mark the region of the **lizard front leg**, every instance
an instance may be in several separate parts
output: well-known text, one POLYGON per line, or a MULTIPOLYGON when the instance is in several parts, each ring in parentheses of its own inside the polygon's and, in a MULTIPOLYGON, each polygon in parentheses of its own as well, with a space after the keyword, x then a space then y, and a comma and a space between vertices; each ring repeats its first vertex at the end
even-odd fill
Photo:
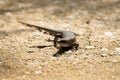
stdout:
POLYGON ((57 47, 56 39, 57 39, 55 36, 54 41, 54 47, 57 47))
POLYGON ((62 34, 56 34, 54 40, 54 47, 58 47, 57 44, 58 43, 58 39, 62 37, 62 34))

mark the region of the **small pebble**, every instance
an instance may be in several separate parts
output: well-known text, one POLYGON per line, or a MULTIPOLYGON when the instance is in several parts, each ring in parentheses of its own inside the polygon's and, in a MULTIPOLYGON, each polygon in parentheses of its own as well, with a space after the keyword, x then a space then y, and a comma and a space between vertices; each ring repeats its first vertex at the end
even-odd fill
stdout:
POLYGON ((34 74, 41 74, 43 72, 41 70, 37 70, 37 72, 36 70, 34 74))
POLYGON ((12 16, 14 15, 10 12, 6 12, 8 13, 6 13, 4 14, 8 16, 12 16))
POLYGON ((120 46, 119 48, 115 48, 116 53, 119 54, 120 54, 120 46))
POLYGON ((87 49, 92 49, 96 47, 94 46, 89 45, 91 46, 86 46, 87 49))
POLYGON ((39 35, 44 34, 39 32, 40 31, 36 31, 32 33, 35 35, 39 35))
POLYGON ((117 63, 119 61, 115 60, 113 60, 111 61, 117 63))
POLYGON ((75 56, 69 56, 68 59, 70 60, 74 60, 75 58, 75 56))
POLYGON ((106 20, 106 21, 110 19, 108 18, 110 17, 106 16, 102 19, 105 20, 106 20))
POLYGON ((113 33, 111 32, 104 32, 105 35, 109 37, 113 36, 113 33))
POLYGON ((108 49, 106 48, 102 48, 99 50, 104 51, 108 51, 108 49))
POLYGON ((101 54, 101 57, 107 57, 107 54, 101 54))
POLYGON ((30 51, 26 51, 29 53, 34 53, 34 51, 28 50, 30 51))

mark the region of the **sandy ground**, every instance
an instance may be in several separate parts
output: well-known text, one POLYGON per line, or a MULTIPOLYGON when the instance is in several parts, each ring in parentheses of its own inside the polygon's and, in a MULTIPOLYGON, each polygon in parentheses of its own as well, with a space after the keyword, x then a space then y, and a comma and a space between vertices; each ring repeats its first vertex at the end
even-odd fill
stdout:
POLYGON ((0 80, 89 80, 120 80, 120 0, 0 0, 0 80), (79 42, 79 49, 76 51, 68 51, 64 54, 59 57, 53 57, 53 55, 59 50, 54 47, 52 42, 48 42, 47 39, 53 39, 53 36, 39 32, 37 29, 28 27, 19 23, 18 24, 18 20, 22 20, 32 24, 46 26, 49 28, 64 30, 70 30, 78 34, 77 39, 78 44, 79 42), (42 47, 46 45, 48 47, 42 47))

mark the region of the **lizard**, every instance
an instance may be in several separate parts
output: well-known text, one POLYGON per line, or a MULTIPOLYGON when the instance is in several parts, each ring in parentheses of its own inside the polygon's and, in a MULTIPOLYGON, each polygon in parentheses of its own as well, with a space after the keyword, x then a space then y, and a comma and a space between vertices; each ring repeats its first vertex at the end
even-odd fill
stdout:
POLYGON ((73 49, 77 50, 79 45, 76 40, 76 36, 75 33, 74 33, 71 31, 59 30, 51 29, 44 27, 31 24, 21 21, 18 22, 21 23, 30 27, 34 27, 41 31, 42 30, 43 30, 51 34, 52 35, 54 35, 54 47, 59 48, 69 48, 69 47, 73 49))

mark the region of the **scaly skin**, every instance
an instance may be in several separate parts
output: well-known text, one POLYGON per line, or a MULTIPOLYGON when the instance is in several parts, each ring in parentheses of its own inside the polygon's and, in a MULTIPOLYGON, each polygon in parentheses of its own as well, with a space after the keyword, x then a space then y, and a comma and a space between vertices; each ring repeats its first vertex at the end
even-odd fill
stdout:
POLYGON ((72 48, 77 49, 79 44, 77 43, 76 42, 76 36, 73 32, 69 31, 59 30, 55 30, 46 28, 39 26, 38 26, 31 24, 20 21, 19 22, 26 25, 30 27, 34 27, 38 29, 38 30, 42 30, 46 31, 55 36, 54 41, 54 46, 58 48, 63 47, 61 48, 68 47, 74 47, 72 48))

